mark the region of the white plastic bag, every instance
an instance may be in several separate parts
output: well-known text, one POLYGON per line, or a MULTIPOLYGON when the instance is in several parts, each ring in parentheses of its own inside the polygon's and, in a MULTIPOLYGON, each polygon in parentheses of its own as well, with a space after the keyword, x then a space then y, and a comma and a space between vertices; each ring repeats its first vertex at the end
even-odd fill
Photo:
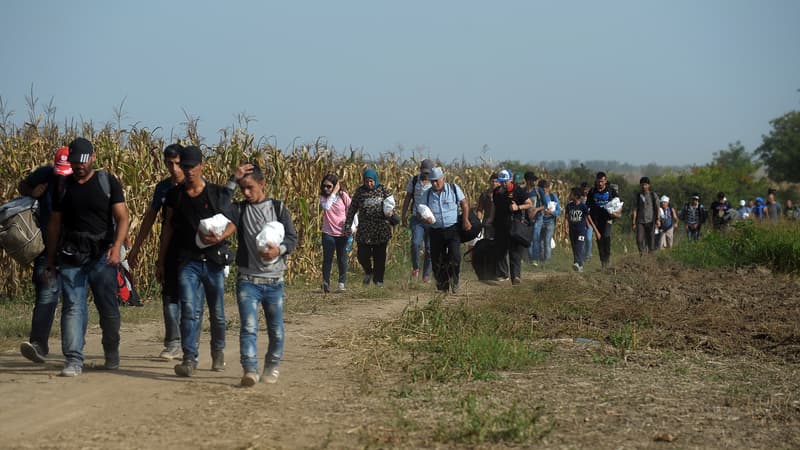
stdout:
POLYGON ((556 247, 556 242, 553 237, 552 239, 551 237, 550 244, 551 249, 555 249, 556 247))
MULTIPOLYGON (((256 237, 256 244, 259 251, 263 251, 268 248, 267 244, 278 245, 283 241, 285 234, 283 223, 276 221, 266 223, 262 229, 256 237)), ((272 260, 268 261, 265 260, 266 263, 273 263, 277 261, 279 257, 277 257, 272 260)))
POLYGON ((210 218, 202 219, 199 224, 195 242, 198 247, 202 249, 210 246, 210 244, 204 244, 200 238, 200 235, 208 235, 213 234, 217 236, 222 235, 230 220, 222 214, 217 214, 210 218))
POLYGON ((624 203, 617 197, 615 197, 605 205, 605 207, 606 211, 610 214, 614 214, 622 209, 624 203))
POLYGON ((394 195, 389 196, 383 200, 383 209, 384 215, 388 216, 387 217, 391 216, 396 206, 396 202, 393 196, 394 195))
POLYGON ((556 207, 557 205, 555 201, 549 201, 547 209, 552 213, 553 213, 556 211, 556 207))
POLYGON ((430 222, 431 224, 435 223, 435 217, 430 208, 426 205, 418 205, 417 209, 420 217, 426 224, 428 220, 433 220, 430 222))

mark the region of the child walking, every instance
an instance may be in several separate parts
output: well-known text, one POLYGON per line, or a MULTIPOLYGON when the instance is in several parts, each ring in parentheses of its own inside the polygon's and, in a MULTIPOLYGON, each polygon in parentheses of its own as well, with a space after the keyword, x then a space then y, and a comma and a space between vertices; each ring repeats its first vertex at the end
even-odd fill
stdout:
POLYGON ((569 202, 566 207, 566 220, 564 222, 564 230, 569 236, 573 254, 573 267, 575 271, 579 272, 583 271, 586 232, 589 227, 593 230, 595 238, 599 240, 601 236, 590 215, 587 206, 581 200, 583 194, 581 188, 573 188, 570 193, 569 202))
POLYGON ((284 273, 286 269, 286 257, 297 247, 298 237, 289 212, 281 201, 268 199, 265 189, 265 177, 258 166, 247 164, 239 167, 234 176, 246 200, 238 203, 238 247, 236 261, 238 269, 237 290, 237 300, 241 323, 240 334, 240 344, 241 362, 244 372, 241 382, 242 386, 253 386, 260 380, 266 383, 277 383, 283 350, 284 334, 283 314, 284 292, 284 273), (259 359, 257 349, 259 304, 263 309, 266 321, 269 342, 264 362, 263 374, 259 375, 259 359), (267 242, 265 248, 259 247, 256 239, 265 225, 276 221, 283 225, 284 237, 281 243, 267 242))

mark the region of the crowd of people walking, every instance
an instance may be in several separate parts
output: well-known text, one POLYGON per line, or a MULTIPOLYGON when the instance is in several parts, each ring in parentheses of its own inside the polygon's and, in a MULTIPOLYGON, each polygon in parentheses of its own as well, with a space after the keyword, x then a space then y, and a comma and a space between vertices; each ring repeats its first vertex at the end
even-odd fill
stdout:
MULTIPOLYGON (((58 302, 61 297, 61 349, 65 360, 61 375, 69 378, 83 374, 85 334, 88 322, 87 295, 91 288, 102 331, 105 370, 120 368, 120 313, 117 297, 119 265, 125 260, 130 271, 137 271, 142 248, 160 215, 161 226, 156 276, 161 285, 164 337, 160 359, 181 361, 173 368, 178 377, 192 377, 199 365, 201 323, 206 304, 209 310, 211 371, 225 371, 226 325, 224 280, 229 266, 236 266, 236 296, 240 322, 239 339, 242 386, 277 382, 284 344, 283 308, 287 259, 299 242, 289 206, 267 194, 266 175, 258 165, 242 162, 223 186, 203 178, 204 152, 196 146, 168 145, 162 153, 167 176, 158 183, 126 260, 123 254, 131 223, 122 186, 114 174, 93 168, 96 158, 92 142, 79 137, 56 151, 54 164, 38 168, 19 183, 19 193, 39 199, 39 224, 46 243, 44 251, 33 261, 35 300, 29 340, 19 346, 23 356, 41 364, 50 352, 49 337, 58 302), (263 360, 259 357, 257 341, 260 309, 267 323, 268 344, 263 360), (231 250, 227 239, 235 235, 239 246, 231 250), (243 200, 234 201, 238 189, 243 200)), ((611 265, 613 223, 621 217, 624 203, 604 172, 598 172, 593 180, 571 188, 563 204, 550 183, 531 172, 516 175, 506 168, 491 175, 474 208, 461 186, 448 180, 446 169, 425 158, 406 183, 401 207, 374 167, 362 170, 361 183, 349 194, 336 173, 327 173, 320 179, 318 198, 321 217, 322 293, 333 291, 332 272, 336 260, 336 291, 346 291, 350 248, 355 245, 364 285, 384 288, 388 245, 398 225, 410 227, 410 280, 424 284, 434 280, 437 292, 457 294, 462 284, 462 243, 469 241, 473 258, 491 262, 478 278, 495 283, 521 284, 523 266, 547 266, 552 259, 556 227, 560 217, 573 254, 573 270, 581 273, 596 246, 602 269, 611 265), (475 245, 480 239, 492 245, 475 245)), ((734 207, 720 191, 707 210, 696 193, 678 210, 667 195, 657 196, 648 177, 642 177, 629 206, 638 250, 642 255, 673 246, 681 226, 690 241, 700 239, 702 227, 710 219, 713 230, 722 230, 735 220, 799 219, 800 210, 789 200, 783 208, 772 191, 734 207)))

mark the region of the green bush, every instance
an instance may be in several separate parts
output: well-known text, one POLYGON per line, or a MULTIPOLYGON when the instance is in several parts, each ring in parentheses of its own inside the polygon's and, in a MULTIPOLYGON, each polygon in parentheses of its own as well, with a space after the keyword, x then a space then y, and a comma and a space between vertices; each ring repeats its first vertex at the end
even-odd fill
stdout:
POLYGON ((709 233, 699 242, 684 241, 671 252, 672 258, 694 267, 737 267, 757 265, 769 267, 773 271, 781 273, 800 273, 800 228, 796 222, 769 223, 744 220, 735 223, 725 231, 709 233))

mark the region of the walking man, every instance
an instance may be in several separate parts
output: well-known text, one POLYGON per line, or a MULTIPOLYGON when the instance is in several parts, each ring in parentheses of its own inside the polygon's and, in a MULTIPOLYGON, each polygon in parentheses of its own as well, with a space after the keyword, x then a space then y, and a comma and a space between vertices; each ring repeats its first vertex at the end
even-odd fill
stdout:
POLYGON ((284 293, 284 277, 287 256, 297 247, 298 236, 290 214, 282 202, 267 197, 265 176, 258 166, 246 164, 238 168, 234 176, 246 200, 236 204, 239 221, 237 227, 238 244, 236 262, 238 268, 237 291, 237 301, 241 323, 239 340, 242 366, 244 371, 241 383, 245 387, 253 386, 260 380, 266 383, 276 383, 279 375, 279 367, 283 353, 284 333, 283 313, 284 293), (259 304, 264 311, 269 341, 264 361, 263 374, 259 375, 259 359, 257 347, 259 320, 259 304), (262 247, 257 244, 257 236, 270 222, 278 222, 284 226, 284 236, 280 242, 268 242, 262 247))
POLYGON ((164 284, 168 251, 173 240, 177 248, 178 272, 178 297, 181 309, 180 330, 183 356, 182 363, 175 366, 174 370, 178 376, 191 377, 197 367, 199 350, 198 343, 204 306, 203 292, 208 303, 211 326, 211 343, 212 371, 223 371, 225 366, 224 355, 226 323, 224 308, 224 267, 232 263, 232 255, 225 240, 236 231, 235 218, 230 191, 222 186, 208 182, 202 177, 203 157, 201 149, 195 146, 189 146, 182 149, 180 156, 180 165, 185 177, 184 183, 170 190, 165 199, 166 216, 162 232, 157 272, 157 276, 164 284), (198 232, 201 220, 211 218, 222 213, 228 220, 222 232, 206 234, 198 232))
MULTIPOLYGON (((180 314, 177 289, 178 284, 177 269, 177 246, 171 244, 175 241, 170 241, 167 252, 164 268, 164 273, 161 281, 162 287, 161 293, 163 316, 165 328, 164 347, 159 356, 161 359, 170 360, 181 357, 180 314)), ((171 144, 164 149, 163 160, 170 176, 161 181, 156 185, 150 206, 144 216, 141 227, 127 258, 131 270, 135 270, 138 263, 138 257, 141 247, 148 237, 159 212, 163 211, 167 193, 172 188, 183 182, 185 176, 180 168, 180 152, 183 147, 179 144, 171 144)), ((162 229, 165 215, 162 213, 162 229)))
POLYGON ((465 231, 469 231, 471 227, 469 220, 469 204, 462 190, 457 184, 447 183, 442 167, 434 167, 431 172, 429 178, 432 184, 431 189, 421 198, 421 204, 427 205, 435 218, 427 220, 430 225, 431 247, 431 252, 433 263, 433 270, 438 291, 457 293, 459 286, 461 256, 460 247, 461 243, 457 225, 458 217, 458 208, 461 207, 461 215, 462 225, 465 231))
POLYGON ((105 360, 103 368, 110 370, 118 370, 120 363, 119 347, 120 314, 117 299, 117 272, 120 261, 120 250, 128 234, 129 218, 122 188, 117 178, 107 172, 92 168, 96 157, 92 144, 84 138, 77 138, 69 144, 68 159, 74 173, 58 188, 53 200, 52 211, 48 226, 47 271, 49 277, 56 277, 56 262, 61 276, 63 292, 63 300, 61 324, 62 346, 65 363, 60 375, 70 377, 79 376, 83 370, 85 334, 88 323, 87 286, 91 288, 95 305, 98 309, 105 360))
POLYGON ((422 278, 424 283, 429 281, 432 268, 431 257, 431 248, 428 225, 422 221, 416 211, 416 207, 421 204, 420 198, 432 187, 429 177, 434 164, 430 159, 426 159, 421 162, 419 174, 410 178, 405 189, 406 194, 402 206, 402 222, 405 227, 408 223, 407 216, 409 206, 411 210, 411 218, 410 222, 411 234, 411 254, 412 272, 411 277, 413 281, 417 281, 420 274, 420 250, 424 244, 424 256, 422 268, 422 278))
POLYGON ((647 177, 640 178, 640 185, 641 189, 634 199, 632 227, 636 234, 636 240, 640 256, 649 252, 654 252, 657 248, 656 244, 655 233, 660 227, 659 208, 659 202, 657 196, 651 189, 650 179, 647 177))
MULTIPOLYGON (((44 357, 49 353, 49 338, 61 288, 60 278, 58 274, 52 277, 47 276, 47 251, 45 250, 34 261, 32 281, 34 286, 35 298, 29 341, 20 344, 20 351, 23 356, 36 363, 45 363, 44 357)), ((52 208, 52 201, 60 183, 64 182, 62 178, 72 174, 72 169, 68 159, 69 147, 61 147, 56 152, 54 165, 43 166, 36 169, 18 184, 18 190, 21 195, 36 198, 39 204, 39 210, 38 214, 40 229, 43 241, 47 243, 47 230, 52 208)))
POLYGON ((609 186, 607 177, 605 173, 601 171, 596 174, 595 185, 587 195, 587 200, 586 204, 589 208, 591 217, 597 228, 597 230, 601 237, 597 244, 601 265, 604 269, 610 265, 611 248, 611 232, 614 219, 620 217, 622 209, 621 208, 613 213, 608 211, 606 207, 614 198, 618 198, 618 194, 616 190, 609 186))

